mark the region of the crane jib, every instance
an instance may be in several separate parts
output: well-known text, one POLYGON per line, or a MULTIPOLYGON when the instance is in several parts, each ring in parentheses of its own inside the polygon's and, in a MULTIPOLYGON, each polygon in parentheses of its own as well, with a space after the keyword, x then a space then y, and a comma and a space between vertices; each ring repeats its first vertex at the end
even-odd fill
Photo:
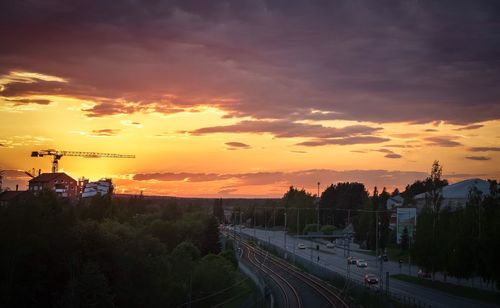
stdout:
POLYGON ((118 154, 106 153, 92 152, 70 151, 59 151, 52 149, 47 150, 35 151, 31 151, 31 157, 42 157, 46 155, 53 156, 52 167, 52 172, 54 173, 58 171, 58 161, 64 156, 73 156, 89 158, 135 158, 135 155, 118 154))

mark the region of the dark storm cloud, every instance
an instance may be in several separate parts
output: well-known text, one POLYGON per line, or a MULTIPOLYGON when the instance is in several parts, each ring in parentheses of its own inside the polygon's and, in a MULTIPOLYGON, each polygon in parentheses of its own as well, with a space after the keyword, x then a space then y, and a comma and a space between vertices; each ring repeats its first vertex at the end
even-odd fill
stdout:
POLYGON ((464 157, 469 160, 482 161, 487 161, 492 159, 490 157, 480 156, 466 156, 468 157, 464 157))
POLYGON ((500 55, 500 3, 493 1, 298 1, 163 1, 153 2, 131 1, 53 1, 3 1, 0 5, 0 34, 2 38, 0 53, 0 75, 13 70, 38 72, 64 78, 69 83, 43 82, 5 85, 3 96, 51 93, 93 98, 99 104, 86 112, 90 117, 153 110, 168 113, 202 104, 216 106, 228 112, 230 116, 252 116, 259 119, 344 119, 389 122, 403 121, 420 123, 444 120, 453 123, 468 124, 500 117, 500 55))

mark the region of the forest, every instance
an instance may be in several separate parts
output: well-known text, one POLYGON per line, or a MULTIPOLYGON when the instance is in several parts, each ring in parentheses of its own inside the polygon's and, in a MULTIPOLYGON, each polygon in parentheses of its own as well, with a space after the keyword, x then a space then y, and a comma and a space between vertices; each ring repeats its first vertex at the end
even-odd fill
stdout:
POLYGON ((47 190, 38 195, 0 208, 0 307, 180 307, 190 302, 196 307, 215 304, 227 299, 229 295, 219 290, 226 290, 231 294, 237 294, 247 281, 237 270, 237 261, 231 248, 221 251, 218 220, 212 215, 211 207, 179 206, 175 204, 148 204, 140 196, 119 200, 113 199, 109 196, 98 196, 74 206, 47 190))

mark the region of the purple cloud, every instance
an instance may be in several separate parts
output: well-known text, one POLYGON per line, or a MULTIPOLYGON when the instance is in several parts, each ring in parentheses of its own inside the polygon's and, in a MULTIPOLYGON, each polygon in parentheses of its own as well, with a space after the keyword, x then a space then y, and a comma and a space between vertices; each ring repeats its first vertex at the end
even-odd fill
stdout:
POLYGON ((63 78, 69 82, 42 81, 31 83, 9 82, 0 94, 5 97, 39 94, 56 94, 80 97, 94 101, 97 105, 85 111, 88 116, 106 116, 116 114, 150 111, 173 113, 203 104, 220 108, 235 117, 250 116, 257 119, 342 119, 379 122, 403 122, 420 123, 446 121, 452 123, 468 124, 500 118, 500 64, 497 60, 497 51, 500 46, 498 11, 492 1, 464 1, 442 2, 422 1, 395 5, 391 2, 374 4, 370 1, 324 2, 291 0, 286 2, 252 1, 213 1, 123 2, 117 5, 106 2, 88 4, 81 1, 66 2, 55 0, 49 3, 33 2, 28 6, 18 1, 5 1, 0 4, 0 34, 3 40, 0 55, 0 76, 16 70, 44 73, 63 78))
POLYGON ((450 139, 455 139, 452 137, 429 137, 424 139, 429 142, 427 144, 431 146, 450 147, 457 147, 463 145, 460 143, 452 140, 450 139))
POLYGON ((469 149, 471 150, 469 151, 476 152, 486 152, 490 151, 495 152, 500 152, 500 147, 473 147, 469 149))
POLYGON ((15 106, 18 106, 32 104, 43 105, 47 105, 51 103, 51 101, 46 99, 7 99, 6 101, 14 103, 15 106))
MULTIPOLYGON (((151 173, 137 174, 132 178, 137 181, 146 181, 150 180, 163 181, 178 181, 201 182, 226 181, 231 181, 229 187, 226 182, 222 184, 220 190, 233 189, 244 186, 249 186, 270 185, 283 187, 283 191, 290 185, 306 188, 316 192, 316 182, 321 182, 324 187, 334 183, 348 181, 355 181, 364 183, 367 188, 371 188, 375 186, 396 187, 404 188, 408 184, 413 182, 418 179, 423 180, 429 175, 425 172, 409 171, 367 170, 352 170, 340 171, 324 169, 310 169, 290 172, 264 172, 225 174, 211 173, 151 173)), ((444 174, 442 177, 456 181, 473 177, 485 176, 476 174, 444 174)))
POLYGON ((268 133, 280 138, 302 137, 323 138, 333 138, 360 135, 367 135, 383 130, 379 127, 373 127, 362 125, 347 126, 342 128, 328 127, 316 124, 308 124, 286 121, 277 121, 256 120, 252 121, 242 121, 232 125, 207 127, 188 132, 193 135, 201 135, 215 133, 268 133))
POLYGON ((398 159, 402 157, 400 154, 392 153, 388 154, 387 154, 383 157, 394 159, 398 159))
POLYGON ((466 158, 466 159, 478 161, 487 161, 492 159, 490 157, 480 156, 468 156, 464 158, 466 158))
POLYGON ((244 143, 238 142, 226 142, 225 144, 231 148, 229 149, 249 149, 250 147, 250 145, 244 143))
POLYGON ((371 136, 361 136, 357 137, 348 137, 344 138, 326 139, 320 139, 301 142, 296 145, 303 146, 314 147, 318 146, 331 145, 342 145, 365 144, 370 144, 381 143, 389 141, 391 139, 386 138, 371 136))
POLYGON ((480 124, 476 124, 474 125, 470 125, 454 129, 455 130, 457 131, 470 130, 478 129, 484 126, 485 125, 480 124))
POLYGON ((93 130, 91 133, 92 136, 100 136, 104 137, 113 136, 117 136, 120 131, 119 129, 101 129, 97 130, 93 130))

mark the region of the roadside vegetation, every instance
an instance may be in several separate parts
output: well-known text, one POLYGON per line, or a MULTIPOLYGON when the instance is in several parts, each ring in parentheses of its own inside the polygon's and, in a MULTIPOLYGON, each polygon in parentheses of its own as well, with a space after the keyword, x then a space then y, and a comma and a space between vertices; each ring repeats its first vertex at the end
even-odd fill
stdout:
POLYGON ((451 294, 458 296, 465 297, 482 301, 487 302, 496 303, 500 303, 500 295, 498 292, 494 292, 480 289, 463 286, 426 279, 422 279, 412 276, 401 274, 393 275, 390 277, 400 280, 420 285, 431 288, 451 294))
POLYGON ((436 161, 432 168, 431 176, 427 180, 426 190, 427 196, 425 205, 417 220, 417 230, 415 237, 414 247, 410 252, 417 263, 424 270, 432 273, 439 272, 461 279, 470 279, 474 277, 479 277, 486 283, 490 282, 496 284, 497 289, 500 289, 500 234, 500 187, 496 181, 490 181, 490 195, 484 196, 476 187, 470 190, 468 200, 465 207, 453 209, 444 204, 441 189, 444 182, 441 178, 442 168, 436 161))

